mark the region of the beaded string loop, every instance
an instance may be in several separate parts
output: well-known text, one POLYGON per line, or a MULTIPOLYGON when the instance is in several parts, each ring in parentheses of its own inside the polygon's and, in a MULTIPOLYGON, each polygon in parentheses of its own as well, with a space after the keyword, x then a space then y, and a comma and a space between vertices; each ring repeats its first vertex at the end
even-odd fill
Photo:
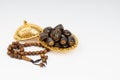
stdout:
POLYGON ((27 43, 21 44, 21 43, 17 41, 18 42, 11 42, 13 43, 8 46, 8 50, 7 54, 11 57, 13 58, 20 59, 31 62, 36 65, 40 65, 38 66, 43 67, 45 66, 45 63, 47 63, 48 56, 44 54, 47 54, 45 53, 49 52, 49 49, 45 48, 39 43, 33 42, 35 43, 27 43), (24 50, 24 47, 31 47, 29 46, 34 46, 43 47, 44 49, 45 50, 35 51, 30 51, 28 52, 24 50), (37 60, 35 60, 35 61, 28 57, 25 57, 28 55, 40 55, 41 58, 37 60), (39 64, 37 63, 40 62, 39 64))

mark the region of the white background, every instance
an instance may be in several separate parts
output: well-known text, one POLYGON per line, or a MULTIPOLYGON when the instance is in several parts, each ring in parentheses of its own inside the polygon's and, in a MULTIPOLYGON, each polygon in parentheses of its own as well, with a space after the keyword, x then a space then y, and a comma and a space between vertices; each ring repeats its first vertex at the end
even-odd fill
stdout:
POLYGON ((60 1, 54 0, 18 0, 20 1, 14 0, 0 0, 0 55, 0 80, 55 80, 120 80, 120 0, 58 0, 60 1), (77 48, 69 53, 63 54, 62 55, 58 53, 54 52, 49 52, 48 55, 49 55, 48 64, 45 68, 41 68, 30 63, 25 61, 10 58, 6 53, 7 51, 7 47, 13 40, 14 42, 13 36, 16 30, 19 26, 23 24, 23 20, 27 20, 28 22, 36 24, 42 26, 43 28, 50 25, 54 27, 55 26, 60 23, 64 25, 66 29, 68 29, 72 32, 77 36, 79 40, 79 44, 77 48))

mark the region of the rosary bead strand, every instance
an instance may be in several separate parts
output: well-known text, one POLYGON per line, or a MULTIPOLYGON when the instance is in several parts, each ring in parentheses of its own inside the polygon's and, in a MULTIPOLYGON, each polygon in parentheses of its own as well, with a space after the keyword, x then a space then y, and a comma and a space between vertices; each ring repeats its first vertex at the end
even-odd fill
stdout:
POLYGON ((8 49, 8 50, 7 54, 11 57, 13 58, 20 59, 31 62, 36 65, 40 65, 38 66, 43 67, 46 65, 43 63, 47 63, 48 56, 46 55, 45 54, 50 51, 48 50, 50 49, 44 48, 44 50, 36 51, 28 51, 28 52, 24 50, 24 47, 28 47, 33 46, 44 47, 39 43, 34 43, 36 42, 32 43, 26 43, 22 44, 17 41, 18 42, 11 42, 13 43, 9 45, 7 49, 8 49), (29 55, 40 55, 41 59, 39 59, 35 61, 34 62, 31 58, 27 57, 25 57, 29 55), (41 63, 37 64, 37 63, 41 61, 41 63))

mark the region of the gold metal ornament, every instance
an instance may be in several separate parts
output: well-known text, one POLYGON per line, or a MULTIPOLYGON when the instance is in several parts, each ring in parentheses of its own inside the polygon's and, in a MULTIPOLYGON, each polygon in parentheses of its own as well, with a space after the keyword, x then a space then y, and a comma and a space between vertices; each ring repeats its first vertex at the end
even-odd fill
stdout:
POLYGON ((14 39, 18 41, 30 40, 31 39, 39 37, 39 34, 42 32, 42 28, 35 24, 31 24, 26 22, 28 21, 24 21, 24 24, 18 28, 14 36, 14 39))

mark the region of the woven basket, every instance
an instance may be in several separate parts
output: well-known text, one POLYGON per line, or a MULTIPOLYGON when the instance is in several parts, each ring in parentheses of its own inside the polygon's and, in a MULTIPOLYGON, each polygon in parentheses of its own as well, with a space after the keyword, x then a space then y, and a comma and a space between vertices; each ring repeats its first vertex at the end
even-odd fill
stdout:
POLYGON ((50 49, 51 51, 64 52, 74 49, 76 46, 77 48, 78 42, 78 41, 77 37, 73 34, 72 34, 75 39, 75 45, 68 48, 61 48, 48 46, 46 42, 42 41, 40 38, 40 33, 43 32, 43 29, 37 25, 33 24, 29 24, 25 21, 24 20, 24 25, 20 26, 17 30, 14 36, 15 40, 20 41, 25 41, 30 40, 36 38, 37 38, 38 42, 40 43, 46 48, 50 49), (33 35, 29 35, 29 31, 30 32, 28 28, 36 30, 37 34, 31 33, 33 35), (26 31, 23 31, 24 28, 26 31))

